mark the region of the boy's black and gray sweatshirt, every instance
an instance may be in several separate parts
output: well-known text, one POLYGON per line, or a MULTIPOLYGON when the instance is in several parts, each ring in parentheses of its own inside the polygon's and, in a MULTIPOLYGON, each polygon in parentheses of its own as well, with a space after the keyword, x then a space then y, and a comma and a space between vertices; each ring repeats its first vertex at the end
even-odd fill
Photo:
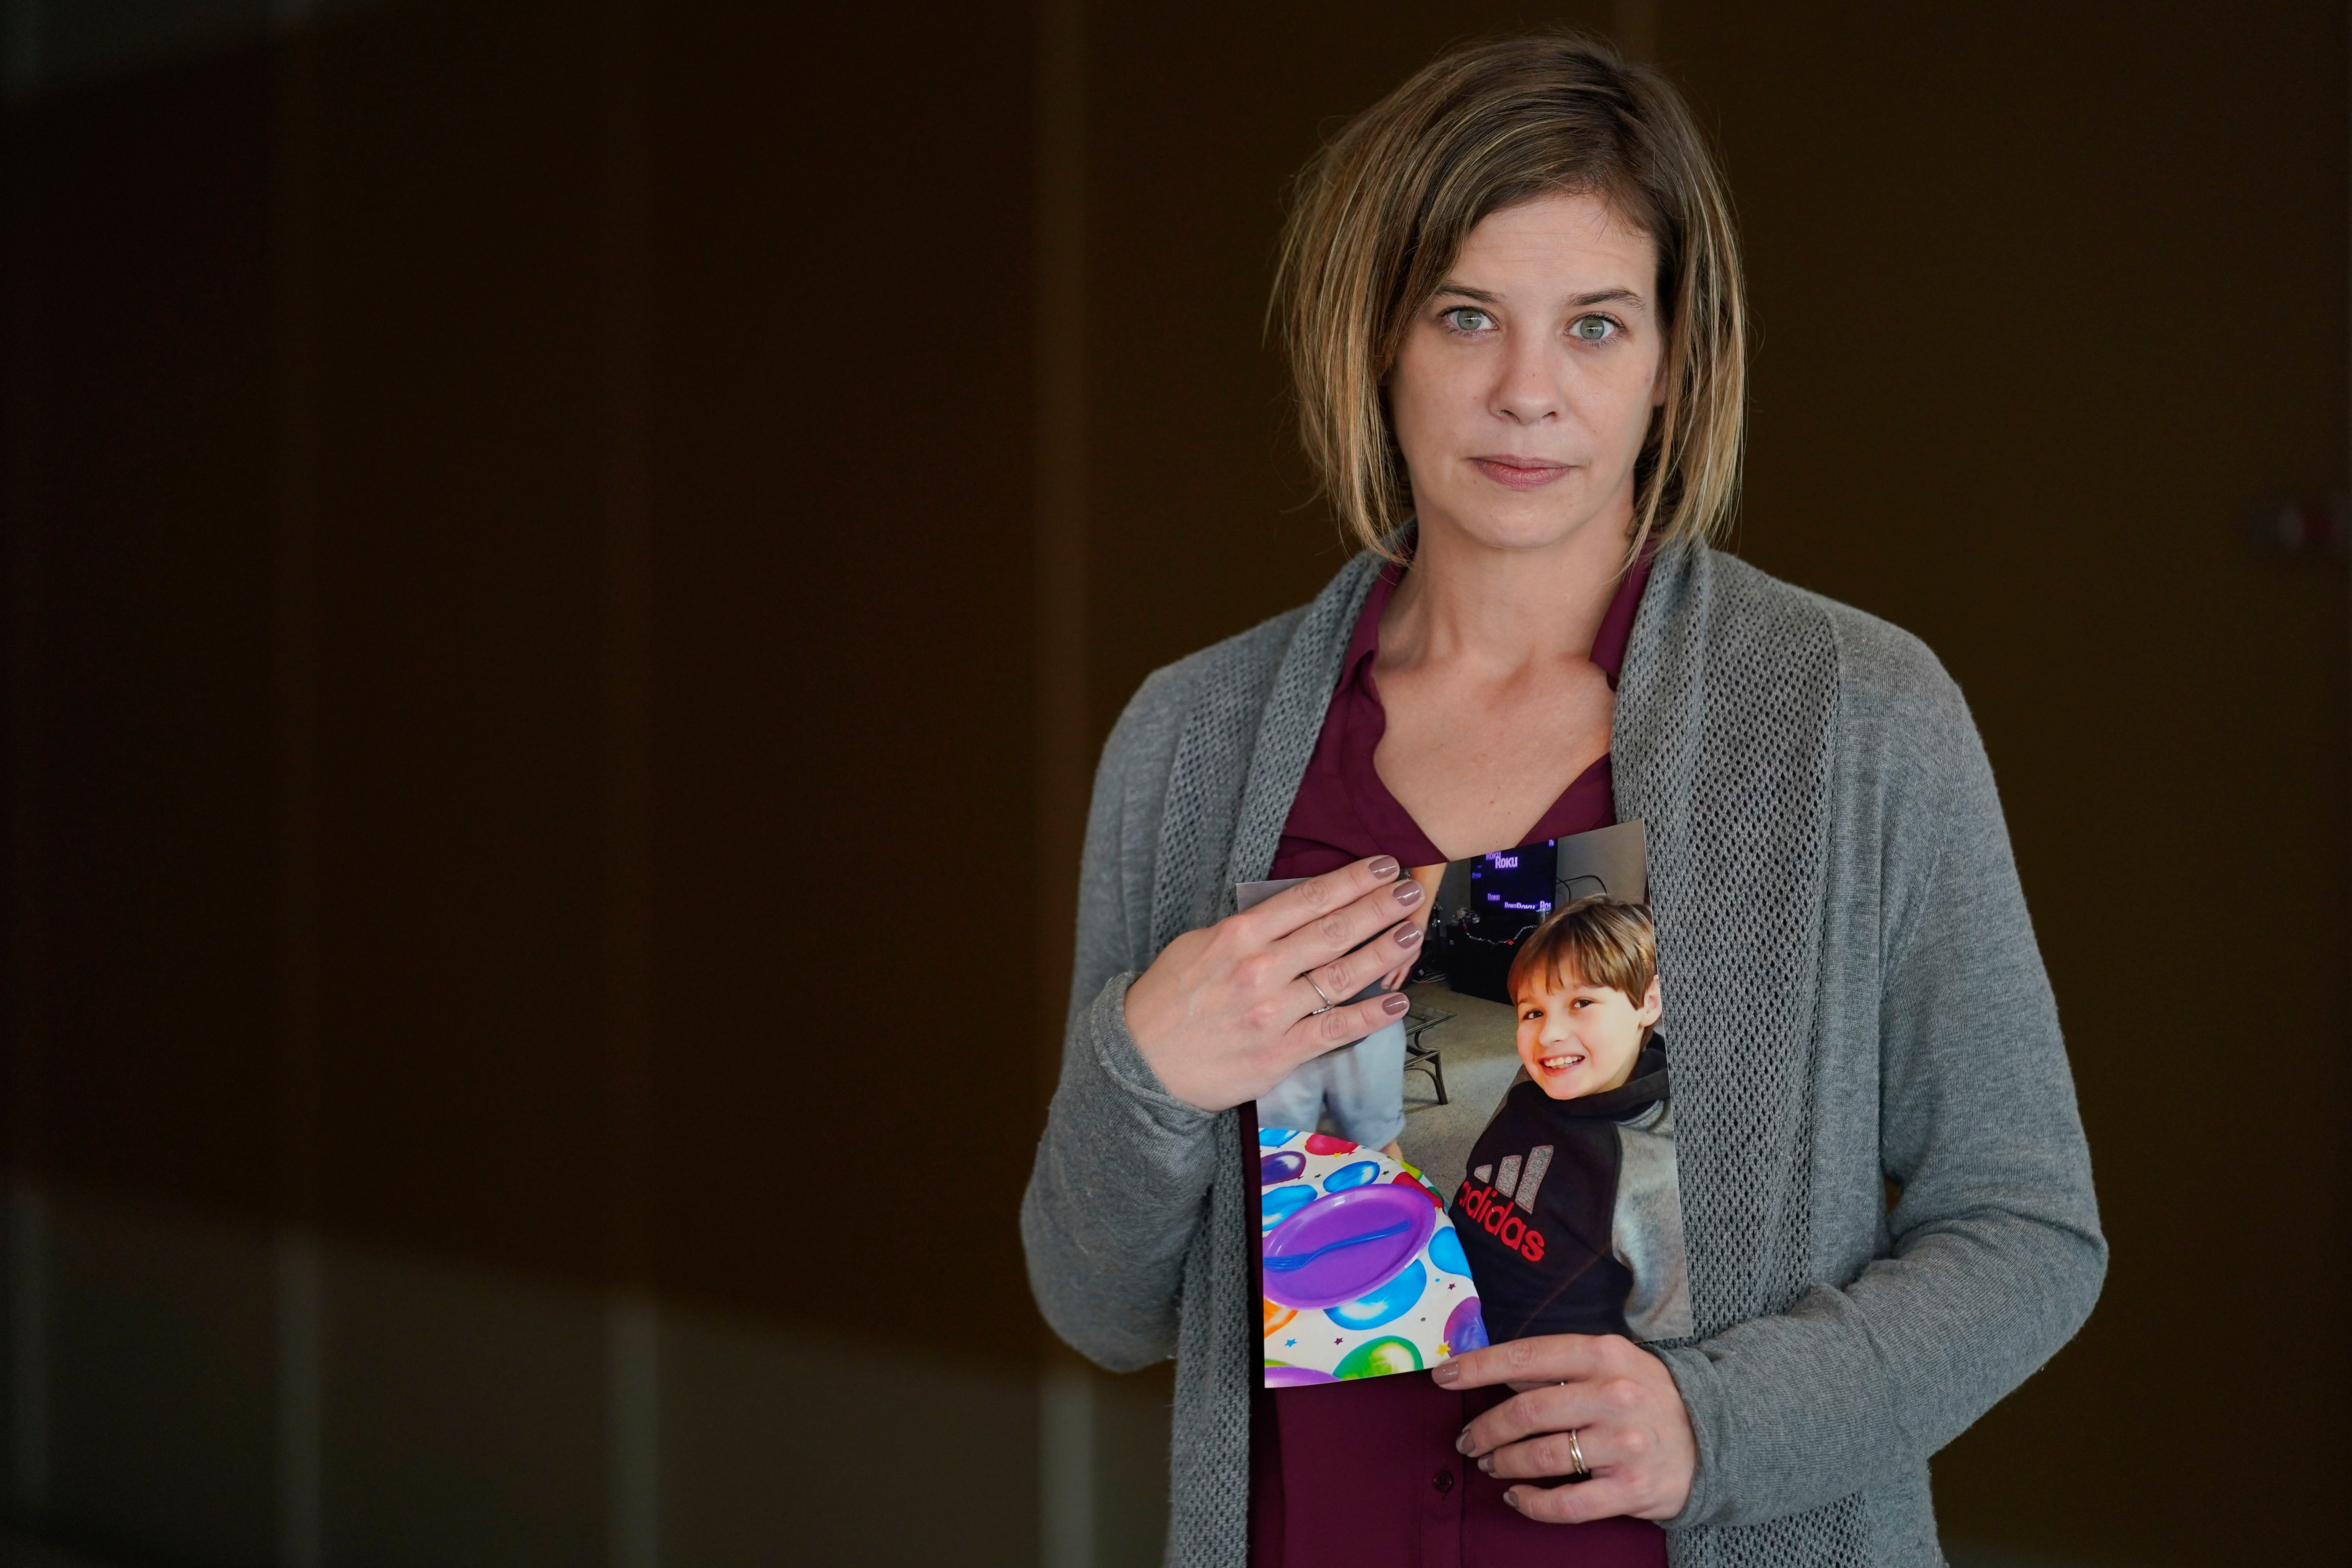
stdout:
MULTIPOLYGON (((1668 1527, 1676 1567, 1938 1564, 1927 1458, 2062 1347, 2091 1310, 2106 1259, 2069 1069, 1985 753, 1959 691, 1921 643, 1881 621, 1773 580, 1730 556, 1689 545, 1661 552, 1640 607, 1620 683, 1612 746, 1618 817, 1645 819, 1675 1086, 1678 1159, 1696 1337, 1660 1348, 1689 1410, 1699 1457, 1689 1505, 1668 1527)), ((1235 1112, 1204 1113, 1164 1093, 1124 1027, 1124 991, 1168 941, 1231 912, 1234 883, 1265 879, 1378 562, 1365 555, 1347 565, 1315 602, 1153 674, 1114 729, 1097 773, 1085 854, 1074 985, 1063 1067, 1022 1213, 1031 1278, 1041 1309, 1069 1344, 1112 1370, 1177 1357, 1170 1562, 1214 1568, 1245 1564, 1249 1393, 1258 1360, 1235 1112)))

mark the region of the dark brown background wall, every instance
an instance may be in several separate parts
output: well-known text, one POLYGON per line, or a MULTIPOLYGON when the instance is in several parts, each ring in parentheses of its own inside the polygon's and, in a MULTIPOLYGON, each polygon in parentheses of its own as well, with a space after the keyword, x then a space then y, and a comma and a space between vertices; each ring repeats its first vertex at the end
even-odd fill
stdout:
MULTIPOLYGON (((640 926, 655 969, 657 1079, 644 1095, 665 1284, 789 1310, 799 1299, 790 1260, 755 1238, 811 1175, 856 1170, 866 1119, 929 1101, 984 1127, 1034 1125, 1030 1079, 981 1065, 1028 1051, 1032 912, 1030 720, 1027 34, 991 21, 898 66, 887 103, 835 68, 880 35, 722 7, 667 14, 658 30, 512 1, 394 7, 274 46, 52 92, 15 116, 19 610, 24 729, 16 775, 37 962, 20 970, 27 1158, 50 1174, 247 1212, 276 1212, 278 1142, 308 1143, 331 1227, 556 1274, 602 1279, 612 1268, 611 944, 640 926), (283 992, 312 992, 311 1067, 278 1067, 283 992), (279 1077, 313 1077, 315 1130, 281 1126, 279 1077), (952 1031, 926 1030, 919 995, 987 995, 952 1031), (875 940, 933 925, 943 938, 909 974, 875 940), (642 753, 645 826, 612 802, 631 748, 642 753), (648 839, 649 886, 616 868, 632 832, 648 839), (909 1011, 896 1024, 845 1016, 896 994, 909 1011), (298 873, 280 868, 287 816, 301 823, 298 873)), ((1009 1131, 963 1152, 992 1221, 935 1233, 930 1262, 985 1276, 991 1342, 1027 1339, 1003 1194, 1026 1169, 1009 1131)), ((868 1323, 882 1333, 918 1275, 912 1259, 877 1289, 868 1323)))
POLYGON ((146 52, 68 27, 7 110, 5 387, 8 607, 10 1470, 18 1515, 197 1561, 588 1561, 650 1529, 629 1488, 653 1487, 672 1561, 764 1562, 827 1501, 892 1498, 888 1539, 827 1538, 831 1562, 982 1549, 1006 1562, 1153 1561, 1166 1380, 1073 1378, 1034 1321, 1012 1224, 1062 997, 1075 806, 1099 737, 1148 669, 1307 597, 1341 557, 1296 456, 1262 311, 1286 181, 1324 134, 1454 37, 1564 19, 1631 37, 1685 84, 1731 169, 1760 328, 1743 554, 1925 636, 1967 688, 1990 747, 2074 1052, 2116 1261, 2084 1337, 1937 1461, 1951 1539, 2077 1563, 2330 1560, 2342 1520, 2343 1075, 2347 662, 2345 568, 2260 552, 2243 524, 2268 500, 2343 491, 2347 423, 2347 22, 2340 7, 1867 6, 1135 5, 894 14, 403 0, 280 27, 162 29, 146 52), (925 1450, 965 1491, 903 1504, 860 1446, 900 1436, 866 1407, 911 1397, 941 1409, 925 1450), (635 1426, 619 1302, 671 1323, 653 1426, 635 1426), (287 1400, 316 1385, 320 1454, 288 1439, 287 1400), (483 1373, 511 1343, 542 1358, 510 1386, 483 1373))
POLYGON ((898 23, 716 5, 652 29, 652 490, 656 975, 661 1003, 658 1254, 677 1289, 779 1305, 827 1322, 835 1307, 803 1297, 803 1259, 753 1239, 818 1190, 856 1195, 848 1245, 865 1274, 858 1314, 870 1331, 1027 1361, 1033 1323, 1011 1224, 1039 1114, 1034 1093, 1035 894, 1033 721, 1030 33, 982 10, 940 15, 918 52, 892 46, 898 23), (939 1185, 907 1180, 920 1147, 940 1150, 939 1185))
POLYGON ((2341 491, 2346 444, 2345 10, 2335 5, 2273 6, 2260 16, 2073 5, 1845 14, 1839 28, 1798 36, 1730 6, 1682 53, 1695 91, 1716 110, 1744 208, 1762 327, 1744 553, 1769 569, 1883 615, 1928 638, 1967 689, 1991 752, 2073 1053, 2115 1258, 2105 1299, 2081 1340, 1937 1462, 1949 1530, 2099 1561, 2323 1560, 2342 1531, 2344 1250, 2347 626, 2341 576, 2265 558, 2246 545, 2244 520, 2272 497, 2341 491), (2276 1509, 2156 1483, 2131 1436, 2169 1429, 2193 1384, 2200 1429, 2232 1431, 2276 1509), (2218 1331, 2231 1372, 2208 1383, 2192 1345, 2218 1331), (2252 1375, 2255 1343, 2297 1346, 2278 1375, 2252 1375))
POLYGON ((159 42, 149 55, 68 51, 7 116, 10 950, 7 1131, 26 1214, 11 1254, 16 1511, 58 1531, 207 1561, 605 1561, 632 1484, 660 1491, 667 1550, 690 1561, 774 1561, 783 1537, 836 1561, 894 1560, 976 1531, 980 1562, 1036 1557, 1035 1326, 1013 1219, 1035 1126, 1036 887, 1032 637, 1031 31, 1021 17, 941 12, 924 52, 898 47, 896 19, 723 5, 661 8, 422 0, 159 42), (871 1417, 803 1437, 807 1410, 899 1381, 940 1391, 936 1431, 897 1434, 898 1463, 944 1472, 920 1497, 811 1525, 807 1507, 884 1487, 871 1417), (195 1272, 145 1269, 141 1226, 205 1236, 195 1272), (659 1345, 603 1324, 628 1301, 654 1302, 659 1345))

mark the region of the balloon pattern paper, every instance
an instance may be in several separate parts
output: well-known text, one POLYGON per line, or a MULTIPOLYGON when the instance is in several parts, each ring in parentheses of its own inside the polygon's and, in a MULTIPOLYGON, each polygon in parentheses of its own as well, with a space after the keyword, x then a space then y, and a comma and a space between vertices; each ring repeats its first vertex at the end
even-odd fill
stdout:
POLYGON ((1265 1380, 1269 1386, 1290 1386, 1420 1370, 1487 1342, 1475 1290, 1442 1200, 1418 1171, 1343 1140, 1315 1132, 1265 1127, 1260 1130, 1262 1264, 1265 1380))

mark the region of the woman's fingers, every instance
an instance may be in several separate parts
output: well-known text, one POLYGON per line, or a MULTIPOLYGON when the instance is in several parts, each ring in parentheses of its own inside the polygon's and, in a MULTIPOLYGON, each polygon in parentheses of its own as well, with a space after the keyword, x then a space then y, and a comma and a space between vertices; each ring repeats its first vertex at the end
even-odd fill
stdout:
POLYGON ((1400 993, 1389 993, 1300 1019, 1288 1034, 1294 1066, 1341 1046, 1362 1040, 1408 1011, 1411 1001, 1400 993))
POLYGON ((1503 1384, 1522 1390, 1465 1426, 1456 1447, 1488 1473, 1510 1480, 1573 1475, 1580 1456, 1596 1480, 1551 1489, 1519 1487, 1512 1494, 1521 1511, 1539 1520, 1586 1520, 1621 1513, 1655 1520, 1671 1519, 1686 1504, 1696 1461, 1696 1444, 1677 1385, 1662 1360, 1619 1336, 1553 1335, 1516 1341, 1467 1354, 1432 1369, 1436 1382, 1451 1389, 1503 1384))
POLYGON ((1641 1463, 1654 1452, 1654 1443, 1643 1429, 1608 1423, 1565 1426, 1503 1446, 1474 1461, 1484 1472, 1504 1479, 1552 1479, 1575 1475, 1580 1453, 1586 1470, 1600 1476, 1625 1465, 1641 1463))
POLYGON ((1364 897, 1400 880, 1402 868, 1392 857, 1370 858, 1309 879, 1232 918, 1236 928, 1255 942, 1271 943, 1326 919, 1364 897))
MULTIPOLYGON (((1377 887, 1346 903, 1306 921, 1275 942, 1270 950, 1276 962, 1276 971, 1290 975, 1306 974, 1347 955, 1378 933, 1406 919, 1426 898, 1417 882, 1401 878, 1377 887)), ((1379 973, 1396 961, 1393 950, 1371 966, 1365 978, 1379 973)))
POLYGON ((1433 1369, 1433 1378, 1444 1387, 1464 1389, 1514 1383, 1553 1384, 1591 1377, 1601 1369, 1613 1346, 1632 1350, 1630 1343, 1617 1337, 1558 1334, 1524 1338, 1455 1356, 1433 1369))
POLYGON ((1430 873, 1443 871, 1443 867, 1417 868, 1410 873, 1432 897, 1424 900, 1408 919, 1412 935, 1402 927, 1388 933, 1403 955, 1396 967, 1382 975, 1379 983, 1387 990, 1402 990, 1409 981, 1418 957, 1421 940, 1425 937, 1433 911, 1436 884, 1430 873))
POLYGON ((1125 1020, 1140 1054, 1168 1094, 1203 1110, 1217 1110, 1257 1098, 1305 1059, 1373 1034, 1406 1009, 1395 994, 1349 1003, 1370 981, 1410 961, 1418 944, 1393 932, 1429 895, 1390 858, 1379 856, 1308 880, 1213 926, 1177 936, 1129 986, 1124 998, 1125 1020), (1315 983, 1301 977, 1321 970, 1315 983))
POLYGON ((1351 952, 1307 972, 1304 977, 1330 1002, 1338 1003, 1350 997, 1369 984, 1383 981, 1391 974, 1409 971, 1423 939, 1418 927, 1403 921, 1351 952))
POLYGON ((1679 1512, 1688 1494, 1688 1475, 1664 1448, 1659 1436, 1628 1400, 1609 1397, 1605 1384, 1535 1390, 1517 1397, 1540 1429, 1528 1437, 1500 1446, 1474 1460, 1482 1471, 1501 1480, 1546 1483, 1511 1488, 1506 1496, 1527 1517, 1548 1522, 1576 1522, 1618 1515, 1665 1520, 1679 1512), (1574 1480, 1580 1467, 1589 1479, 1574 1480))
MULTIPOLYGON (((1474 1459, 1488 1457, 1508 1447, 1590 1426, 1620 1415, 1632 1390, 1616 1387, 1618 1379, 1549 1384, 1517 1395, 1475 1419, 1465 1430, 1456 1447, 1474 1459)), ((1531 1469, 1519 1474, 1568 1473, 1575 1468, 1570 1463, 1555 1473, 1531 1469)))
POLYGON ((1508 1489, 1506 1500, 1521 1514, 1542 1522, 1577 1523, 1621 1516, 1647 1517, 1643 1511, 1644 1494, 1636 1483, 1612 1477, 1596 1477, 1591 1482, 1545 1487, 1523 1485, 1508 1489))
POLYGON ((1538 1335, 1465 1353, 1433 1368, 1433 1379, 1443 1386, 1460 1389, 1497 1384, 1525 1385, 1525 1390, 1479 1416, 1464 1430, 1458 1447, 1475 1458, 1540 1433, 1564 1431, 1626 1415, 1643 1407, 1652 1396, 1643 1379, 1653 1371, 1664 1379, 1663 1365, 1621 1336, 1538 1335))

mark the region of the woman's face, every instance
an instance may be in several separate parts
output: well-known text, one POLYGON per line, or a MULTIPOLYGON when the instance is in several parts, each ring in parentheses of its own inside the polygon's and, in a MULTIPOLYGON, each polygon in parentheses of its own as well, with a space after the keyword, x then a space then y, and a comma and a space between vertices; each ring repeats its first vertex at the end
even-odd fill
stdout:
POLYGON ((1387 384, 1393 428, 1405 459, 1422 529, 1457 530, 1489 548, 1524 550, 1558 544, 1597 522, 1622 538, 1632 519, 1634 464, 1663 384, 1663 329, 1654 313, 1655 255, 1650 237, 1626 226, 1598 196, 1554 195, 1492 214, 1473 228, 1451 273, 1410 324, 1387 384))

